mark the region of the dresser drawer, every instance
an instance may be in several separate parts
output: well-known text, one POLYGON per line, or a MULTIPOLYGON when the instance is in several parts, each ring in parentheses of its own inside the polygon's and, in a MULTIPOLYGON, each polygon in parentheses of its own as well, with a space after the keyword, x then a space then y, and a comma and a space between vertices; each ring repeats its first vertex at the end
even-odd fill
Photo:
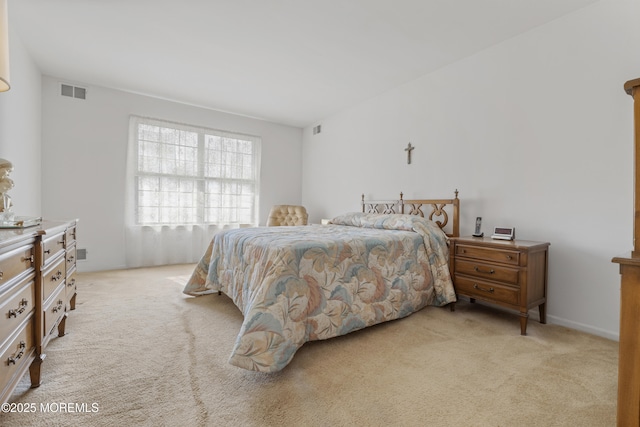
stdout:
POLYGON ((72 227, 68 228, 65 233, 65 240, 67 247, 76 241, 76 225, 72 227))
POLYGON ((513 305, 517 305, 519 302, 520 289, 516 288, 505 286, 490 282, 475 279, 470 277, 455 275, 455 288, 456 292, 470 297, 491 301, 497 301, 513 305))
POLYGON ((67 277, 66 282, 66 296, 67 304, 76 293, 77 292, 76 281, 76 270, 72 270, 74 271, 67 277))
POLYGON ((46 304, 43 311, 44 337, 50 335, 52 331, 58 323, 58 322, 65 313, 65 291, 63 287, 60 287, 56 292, 47 305, 46 304))
POLYGON ((43 273, 42 288, 43 291, 42 296, 42 300, 46 302, 49 297, 65 279, 66 271, 66 261, 64 257, 61 257, 57 262, 49 268, 43 273))
POLYGON ((54 258, 58 254, 65 250, 65 242, 64 233, 60 233, 51 237, 47 239, 42 242, 43 256, 43 264, 47 265, 46 264, 49 260, 54 258))
POLYGON ((504 282, 518 286, 519 270, 517 269, 495 264, 486 264, 472 260, 464 260, 456 257, 455 262, 455 271, 458 273, 486 279, 504 282))
POLYGON ((72 267, 76 265, 76 246, 77 245, 73 244, 69 247, 67 247, 66 256, 66 268, 68 272, 72 267))
POLYGON ((34 268, 34 248, 33 244, 28 246, 19 248, 5 254, 0 259, 0 286, 10 282, 13 279, 28 270, 34 268))
POLYGON ((7 385, 17 372, 23 372, 22 367, 28 362, 34 351, 35 345, 33 330, 34 330, 34 317, 32 316, 29 320, 12 338, 8 345, 0 350, 1 355, 0 372, 0 384, 7 385))
POLYGON ((0 304, 1 321, 0 322, 0 344, 15 331, 24 320, 33 313, 35 301, 35 288, 34 273, 29 278, 19 285, 14 287, 6 294, 2 294, 2 301, 0 304))
POLYGON ((498 262, 518 266, 520 263, 520 251, 500 249, 495 248, 472 246, 474 245, 456 244, 456 256, 462 256, 481 260, 498 262))

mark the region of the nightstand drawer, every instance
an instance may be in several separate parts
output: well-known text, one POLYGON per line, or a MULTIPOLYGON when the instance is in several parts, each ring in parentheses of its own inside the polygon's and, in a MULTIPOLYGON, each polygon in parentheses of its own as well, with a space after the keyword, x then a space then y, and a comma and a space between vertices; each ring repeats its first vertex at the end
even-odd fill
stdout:
POLYGON ((460 256, 483 260, 492 261, 514 265, 519 265, 520 261, 520 251, 499 249, 460 244, 456 244, 456 256, 460 256))
POLYGON ((486 264, 472 260, 465 260, 457 258, 455 260, 455 271, 458 273, 486 279, 504 282, 515 285, 518 285, 519 271, 520 270, 508 267, 494 264, 486 264))
POLYGON ((491 301, 498 301, 514 305, 518 305, 520 292, 518 288, 513 288, 508 286, 504 286, 494 283, 463 276, 455 275, 455 287, 456 293, 462 294, 470 297, 491 301))

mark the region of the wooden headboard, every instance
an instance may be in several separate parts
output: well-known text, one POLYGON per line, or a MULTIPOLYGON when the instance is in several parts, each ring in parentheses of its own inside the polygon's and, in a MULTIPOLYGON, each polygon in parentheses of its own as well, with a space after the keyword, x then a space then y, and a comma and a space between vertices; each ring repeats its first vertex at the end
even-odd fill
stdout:
POLYGON ((401 191, 399 200, 366 201, 363 193, 362 196, 362 213, 368 213, 395 214, 403 214, 416 215, 427 218, 435 222, 450 237, 459 237, 460 233, 459 224, 459 206, 458 191, 456 188, 455 193, 455 198, 451 199, 404 199, 401 191), (445 229, 449 222, 450 215, 451 217, 451 226, 445 229), (427 209, 428 217, 424 212, 425 207, 427 209))

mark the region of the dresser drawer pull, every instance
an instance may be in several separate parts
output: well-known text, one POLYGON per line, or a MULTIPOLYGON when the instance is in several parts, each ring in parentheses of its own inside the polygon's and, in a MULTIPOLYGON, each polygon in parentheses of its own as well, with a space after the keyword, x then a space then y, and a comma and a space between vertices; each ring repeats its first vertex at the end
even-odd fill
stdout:
POLYGON ((71 255, 67 258, 67 262, 72 263, 74 261, 75 257, 72 255, 71 255))
POLYGON ((4 279, 3 278, 3 273, 4 272, 0 271, 0 280, 4 279))
POLYGON ((506 259, 508 260, 512 260, 514 258, 510 255, 506 255, 506 259))
POLYGON ((480 287, 479 285, 474 283, 473 288, 479 290, 486 292, 493 293, 495 288, 491 287, 488 289, 480 287))
POLYGON ((67 285, 68 286, 70 287, 75 285, 75 280, 76 282, 75 278, 72 278, 67 285))
POLYGON ((12 357, 9 357, 7 363, 9 365, 13 364, 15 365, 17 360, 19 360, 24 354, 26 347, 26 343, 22 340, 19 345, 20 350, 19 353, 12 357))
POLYGON ((55 275, 51 277, 51 281, 56 281, 61 279, 62 277, 62 273, 59 269, 55 275))
POLYGON ((56 313, 63 307, 64 303, 62 300, 59 300, 58 303, 58 305, 52 308, 52 313, 56 313))
POLYGON ((31 263, 35 262, 34 261, 34 256, 32 255, 28 257, 22 257, 21 260, 22 262, 29 261, 31 263))
POLYGON ((45 251, 44 249, 44 254, 50 254, 51 252, 51 250, 50 249, 46 249, 45 251))
POLYGON ((9 318, 14 317, 16 317, 24 312, 29 304, 27 299, 23 298, 20 302, 19 304, 19 308, 17 310, 13 310, 13 309, 9 310, 8 315, 9 318))
POLYGON ((478 268, 480 267, 475 266, 474 269, 477 272, 485 274, 494 274, 495 272, 495 270, 493 269, 488 270, 490 271, 483 271, 478 268))

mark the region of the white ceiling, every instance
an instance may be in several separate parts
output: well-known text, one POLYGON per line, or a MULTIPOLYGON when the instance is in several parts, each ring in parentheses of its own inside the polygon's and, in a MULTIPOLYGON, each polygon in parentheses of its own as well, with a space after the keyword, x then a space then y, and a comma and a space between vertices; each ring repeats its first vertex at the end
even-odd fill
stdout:
POLYGON ((596 0, 141 0, 8 0, 10 23, 44 74, 77 84, 105 86, 301 127, 313 124, 328 116, 502 41, 590 4, 596 0))

